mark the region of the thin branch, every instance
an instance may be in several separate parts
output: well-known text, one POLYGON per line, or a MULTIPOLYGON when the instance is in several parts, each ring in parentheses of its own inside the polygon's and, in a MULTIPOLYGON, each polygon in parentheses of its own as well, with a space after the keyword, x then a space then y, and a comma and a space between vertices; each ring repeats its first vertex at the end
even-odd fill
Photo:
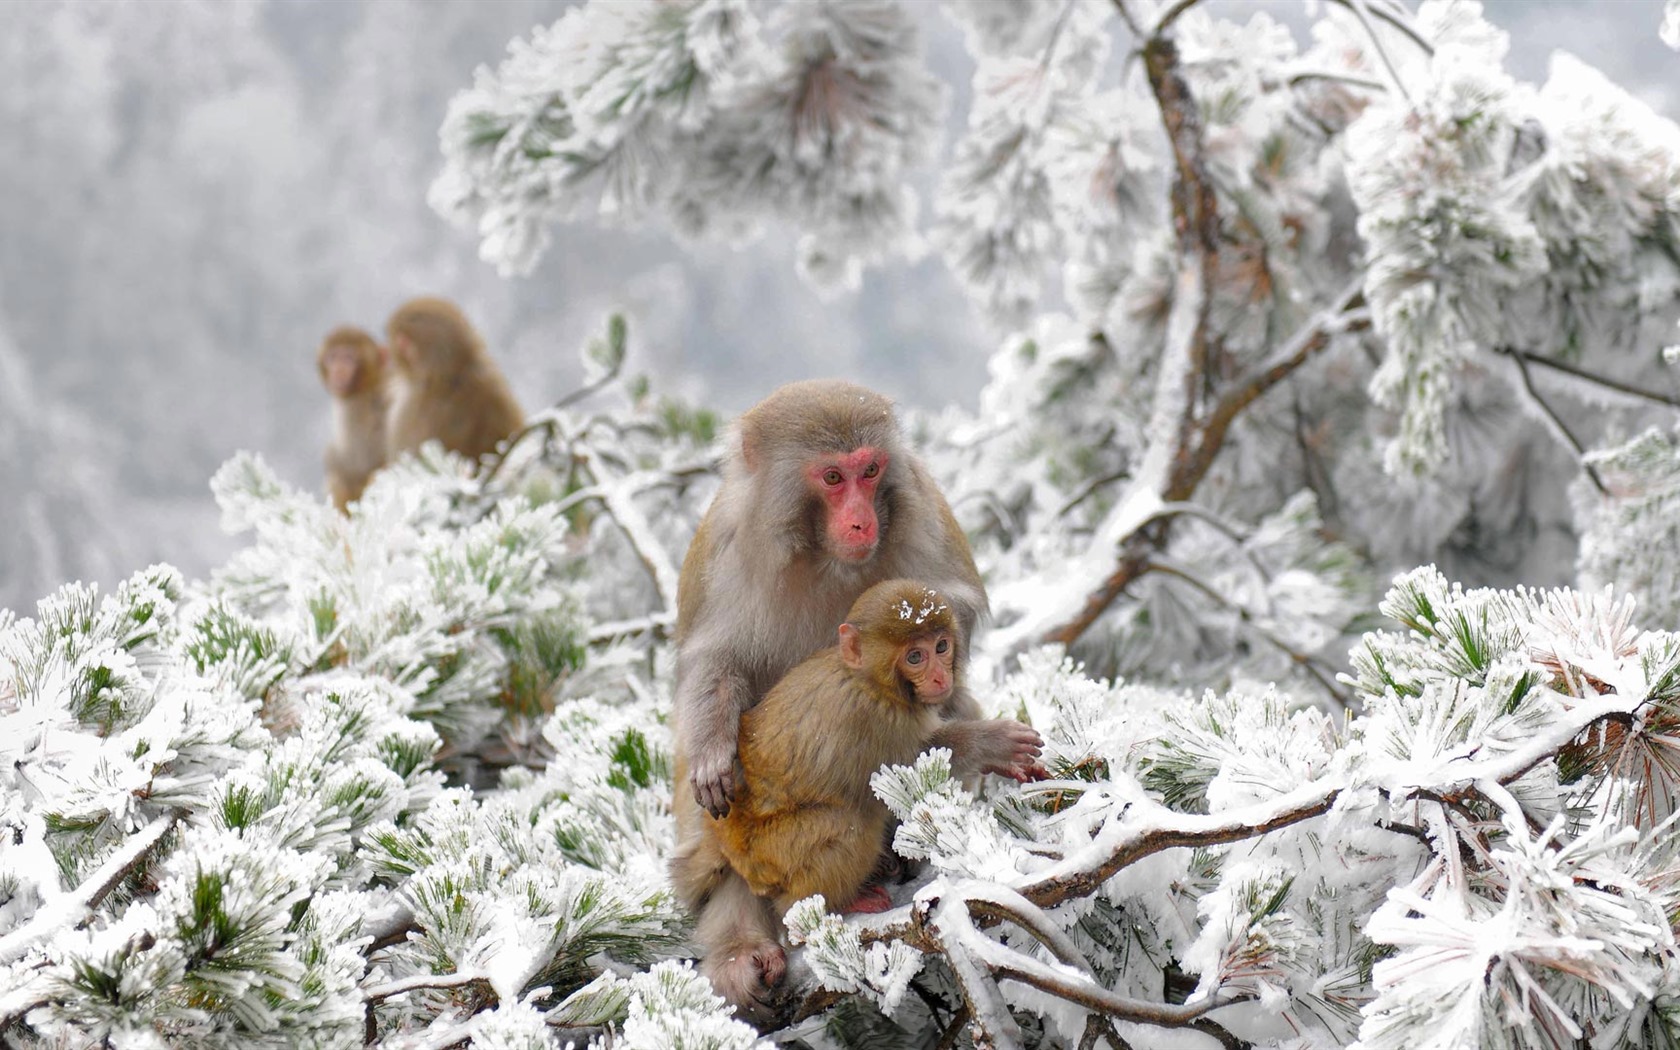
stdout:
MULTIPOLYGON (((1362 308, 1362 282, 1354 279, 1343 290, 1328 309, 1316 315, 1223 396, 1196 428, 1199 432, 1192 445, 1192 436, 1180 431, 1171 475, 1162 498, 1173 504, 1190 499, 1221 449, 1229 428, 1241 411, 1330 345, 1333 336, 1370 327, 1370 313, 1362 308)), ((1120 597, 1150 561, 1150 550, 1164 545, 1165 533, 1150 538, 1139 530, 1156 519, 1149 518, 1120 540, 1120 555, 1116 566, 1086 598, 1081 608, 1069 619, 1043 633, 1039 641, 1072 645, 1120 597)))
POLYGON ((1015 980, 1090 1010, 1095 1010, 1129 1022, 1169 1028, 1185 1027, 1215 1009, 1243 1000, 1249 996, 1212 996, 1199 1002, 1179 1005, 1158 1003, 1121 996, 1102 987, 1087 973, 1071 973, 1039 961, 981 935, 965 915, 959 923, 955 909, 947 910, 943 902, 936 912, 938 922, 953 940, 960 941, 971 960, 983 963, 996 980, 1015 980))
MULTIPOLYGON (((1326 776, 1271 799, 1212 814, 1181 813, 1146 798, 1127 803, 1104 823, 1088 846, 1069 851, 1069 856, 1011 887, 1034 906, 1044 910, 1096 892, 1117 873, 1146 858, 1169 849, 1210 847, 1257 838, 1329 812, 1344 789, 1343 777, 1326 776)), ((1234 1048, 1243 1043, 1200 1015, 1216 1005, 1176 1006, 1128 1000, 1099 988, 1072 987, 1065 972, 1027 959, 990 954, 1009 950, 979 935, 976 920, 986 922, 953 892, 929 897, 857 925, 864 945, 898 940, 924 951, 946 955, 971 1010, 976 1002, 991 1003, 984 990, 990 971, 1062 995, 1093 1010, 1146 1023, 1196 1028, 1234 1048)), ((1649 702, 1646 697, 1614 696, 1597 700, 1582 700, 1515 750, 1483 756, 1481 748, 1439 764, 1432 772, 1430 784, 1388 784, 1385 790, 1395 799, 1430 790, 1456 791, 1484 780, 1507 785, 1604 720, 1625 719, 1649 702)), ((836 993, 818 992, 809 996, 799 1014, 809 1016, 843 998, 836 993)))
POLYGON ((389 1039, 380 1044, 381 1050, 447 1050, 452 1047, 467 1045, 472 1037, 475 1015, 464 1020, 456 1019, 446 1020, 440 1017, 425 1029, 418 1032, 404 1033, 389 1039))
POLYGON ((1353 74, 1324 70, 1303 70, 1289 75, 1288 82, 1291 86, 1317 81, 1337 83, 1374 91, 1386 91, 1388 86, 1378 80, 1353 74))
POLYGON ((998 884, 962 883, 953 887, 952 891, 964 899, 972 915, 985 918, 992 922, 1006 921, 1025 931, 1052 953, 1062 964, 1089 971, 1092 967, 1081 951, 1064 932, 1050 922, 1044 912, 1013 889, 998 884))
POLYGON ((26 923, 0 938, 0 964, 11 963, 22 957, 31 947, 55 934, 64 927, 81 922, 98 906, 111 891, 145 863, 181 819, 181 814, 173 811, 155 819, 147 826, 124 840, 120 847, 74 891, 56 896, 40 907, 26 923))
POLYGON ((49 992, 50 984, 43 975, 35 975, 9 990, 0 1001, 0 1033, 36 1009, 48 1005, 54 1001, 54 996, 49 992))
POLYGON ((1084 486, 1057 510, 1055 517, 1065 517, 1085 501, 1102 489, 1112 484, 1130 479, 1132 474, 1129 468, 1093 479, 1084 486))
POLYGON ((367 1002, 378 1002, 410 991, 427 989, 446 990, 476 984, 490 985, 487 975, 470 971, 443 975, 427 974, 418 974, 364 989, 364 996, 367 1002))
POLYGON ((1110 1018, 1102 1013, 1092 1013, 1087 1016, 1087 1024, 1079 1044, 1079 1050, 1095 1050, 1099 1040, 1107 1042, 1111 1050, 1132 1050, 1131 1045, 1119 1034, 1110 1018))
MULTIPOLYGON (((1386 3, 1364 4, 1368 14, 1390 25, 1406 36, 1427 55, 1434 55, 1433 45, 1422 34, 1404 11, 1398 11, 1386 3)), ((1329 0, 1339 6, 1353 10, 1356 0, 1329 0)))
POLYGON ((1582 468, 1601 495, 1607 495, 1609 491, 1597 468, 1586 460, 1586 449, 1551 406, 1540 394, 1534 385, 1524 355, 1513 353, 1508 355, 1515 365, 1520 375, 1523 387, 1531 401, 1542 410, 1553 431, 1572 448, 1582 468))
POLYGON ((1364 308, 1363 278, 1355 278, 1342 288, 1328 307, 1307 320, 1294 334, 1239 380, 1225 393, 1213 414, 1214 420, 1229 421, 1250 404, 1297 370, 1316 354, 1327 348, 1334 337, 1368 329, 1371 322, 1370 312, 1364 308))
POLYGON ((983 1038, 995 1050, 1017 1050, 1023 1046, 1021 1032, 1008 1010, 1001 993, 988 970, 975 962, 969 950, 992 942, 979 935, 963 902, 955 898, 939 900, 927 923, 927 930, 950 967, 971 1018, 970 1024, 978 1045, 983 1038))
POLYGON ((935 1050, 955 1050, 973 1016, 966 1004, 959 1004, 958 1008, 942 1033, 935 1050))
POLYGON ((1680 408, 1680 398, 1667 395, 1586 371, 1578 366, 1566 362, 1555 360, 1510 347, 1500 347, 1495 351, 1519 358, 1528 363, 1563 373, 1575 378, 1633 398, 1652 402, 1670 407, 1680 408))
POLYGON ((508 441, 504 449, 484 472, 483 480, 487 485, 498 475, 516 447, 529 435, 542 431, 552 438, 560 412, 606 388, 618 379, 622 372, 627 356, 624 352, 625 326, 621 316, 616 314, 608 319, 607 343, 615 348, 611 366, 593 381, 566 394, 540 413, 531 423, 515 433, 508 441))
POLYGON ((1335 684, 1334 671, 1317 658, 1297 649, 1257 619, 1251 611, 1244 606, 1225 597, 1189 569, 1159 559, 1150 563, 1146 571, 1170 576, 1186 582, 1222 607, 1234 612, 1247 627, 1286 655, 1310 675, 1344 711, 1352 700, 1335 684))
POLYGON ((1158 37, 1171 27, 1175 21, 1190 9, 1198 4, 1202 0, 1177 0, 1162 14, 1149 34, 1152 37, 1158 37))
POLYGON ((632 635, 647 634, 658 640, 663 640, 668 637, 673 621, 669 613, 661 612, 637 618, 598 624, 591 627, 587 636, 588 643, 593 645, 632 635))
POLYGON ((1401 97, 1410 105, 1413 100, 1402 79, 1397 68, 1372 23, 1371 12, 1365 0, 1342 0, 1346 8, 1351 11, 1364 29, 1373 47, 1401 97))
MULTIPOLYGON (((1112 4, 1121 20, 1126 26, 1134 38, 1143 39, 1144 35, 1141 27, 1124 0, 1112 0, 1112 4)), ((1133 56, 1137 52, 1132 52, 1133 56)))
POLYGON ((485 467, 481 460, 481 485, 488 486, 497 479, 504 467, 512 458, 512 454, 530 436, 540 433, 544 435, 545 440, 552 438, 556 429, 556 419, 546 411, 506 439, 505 443, 499 452, 494 454, 494 459, 485 467))

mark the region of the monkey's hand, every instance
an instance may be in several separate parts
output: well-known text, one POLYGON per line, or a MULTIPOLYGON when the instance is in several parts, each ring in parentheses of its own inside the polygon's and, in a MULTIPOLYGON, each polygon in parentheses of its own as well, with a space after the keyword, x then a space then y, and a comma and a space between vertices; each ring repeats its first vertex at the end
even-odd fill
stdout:
POLYGON ((1044 771, 1038 760, 1042 753, 1043 741, 1035 729, 1014 719, 994 719, 974 723, 973 752, 970 759, 983 773, 998 773, 1023 782, 1044 776, 1044 771))
POLYGON ((714 818, 722 818, 728 814, 736 792, 738 762, 734 747, 713 741, 702 748, 697 748, 691 759, 692 767, 690 778, 697 803, 714 818))

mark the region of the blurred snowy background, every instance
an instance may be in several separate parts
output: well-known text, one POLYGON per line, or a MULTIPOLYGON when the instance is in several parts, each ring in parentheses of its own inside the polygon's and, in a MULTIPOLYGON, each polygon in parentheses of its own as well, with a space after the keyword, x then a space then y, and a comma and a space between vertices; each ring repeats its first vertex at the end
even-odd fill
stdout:
MULTIPOLYGON (((441 164, 436 136, 450 97, 470 84, 474 67, 500 61, 509 40, 557 17, 566 4, 533 0, 266 0, 76 3, 12 0, 0 6, 0 357, 0 606, 23 610, 62 581, 87 578, 108 586, 137 567, 166 558, 194 578, 225 558, 235 545, 219 531, 207 479, 237 449, 257 450, 289 482, 319 490, 328 405, 314 374, 313 350, 328 328, 347 321, 376 329, 403 298, 431 292, 456 298, 481 327, 528 410, 547 404, 575 384, 578 348, 614 308, 629 314, 635 366, 655 372, 663 387, 736 411, 784 380, 823 374, 854 377, 913 405, 973 404, 997 341, 936 257, 867 271, 860 293, 824 301, 795 275, 792 238, 769 237, 739 251, 707 244, 684 248, 662 233, 567 226, 530 277, 505 279, 477 258, 477 238, 434 214, 424 197, 441 164)), ((1510 71, 1540 81, 1552 50, 1565 47, 1671 118, 1680 117, 1676 56, 1657 39, 1661 0, 1493 0, 1486 13, 1512 36, 1510 71)), ((942 158, 965 122, 970 66, 957 31, 928 0, 923 19, 930 66, 953 86, 942 158)), ((1288 24, 1301 24, 1302 4, 1264 4, 1288 24)), ((1263 5, 1224 3, 1237 18, 1263 5)))

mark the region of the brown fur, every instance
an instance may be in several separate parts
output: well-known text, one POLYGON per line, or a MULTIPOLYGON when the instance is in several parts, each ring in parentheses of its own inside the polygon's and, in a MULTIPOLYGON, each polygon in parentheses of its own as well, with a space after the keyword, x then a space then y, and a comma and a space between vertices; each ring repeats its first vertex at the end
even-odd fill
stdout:
MULTIPOLYGON (((784 385, 740 418, 726 457, 723 484, 689 547, 678 586, 677 738, 692 778, 725 798, 731 794, 739 718, 799 661, 833 642, 835 628, 864 589, 886 579, 914 576, 939 589, 953 605, 963 646, 988 605, 967 541, 936 485, 916 457, 901 444, 889 401, 861 387, 838 381, 810 381, 784 385), (821 535, 822 511, 805 483, 805 467, 816 457, 862 446, 876 446, 890 458, 875 494, 881 539, 873 556, 860 564, 843 563, 828 554, 821 535)), ((962 692, 945 707, 948 717, 977 717, 979 708, 962 692)))
POLYGON ((387 337, 398 382, 389 422, 388 443, 391 456, 414 451, 428 440, 438 440, 446 448, 475 462, 523 427, 524 415, 501 373, 484 348, 483 341, 456 305, 442 298, 423 297, 402 305, 387 322, 387 337))
MULTIPOLYGON (((739 775, 737 753, 742 716, 798 663, 834 642, 836 629, 863 591, 884 580, 913 576, 940 590, 954 613, 960 654, 988 605, 967 541, 933 479, 912 452, 902 444, 889 400, 864 388, 837 380, 792 383, 775 391, 740 418, 727 446, 722 485, 690 545, 679 580, 675 711, 677 744, 675 811, 678 843, 672 870, 679 894, 698 915, 697 939, 708 948, 702 965, 721 994, 757 1017, 783 972, 777 918, 729 867, 713 835, 708 808, 727 813, 739 775), (823 541, 824 509, 810 489, 804 472, 814 459, 872 446, 888 457, 874 496, 880 539, 872 557, 846 564, 831 555, 823 541)), ((985 769, 1016 770, 1037 735, 1015 722, 1014 740, 977 728, 980 709, 965 689, 956 689, 940 711, 943 721, 930 743, 953 747, 955 765, 965 774, 985 769)))
POLYGON ((328 334, 317 353, 317 367, 324 384, 328 384, 328 356, 348 347, 354 354, 356 363, 349 388, 341 394, 327 386, 334 405, 334 434, 325 451, 324 460, 328 489, 335 506, 343 513, 349 503, 359 499, 372 474, 387 463, 386 433, 388 404, 385 352, 365 330, 352 326, 340 326, 328 334))
POLYGON ((898 672, 896 662, 910 640, 941 628, 955 635, 955 619, 944 605, 920 622, 901 618, 894 606, 899 601, 919 602, 927 588, 908 581, 888 581, 864 593, 846 620, 861 632, 863 667, 853 669, 844 662, 839 647, 825 649, 798 665, 743 717, 739 749, 745 779, 729 815, 713 824, 724 856, 758 896, 772 898, 778 916, 799 899, 822 892, 832 909, 840 909, 855 898, 873 869, 890 814, 869 788, 870 776, 883 765, 912 763, 939 723, 937 708, 921 703, 898 672))

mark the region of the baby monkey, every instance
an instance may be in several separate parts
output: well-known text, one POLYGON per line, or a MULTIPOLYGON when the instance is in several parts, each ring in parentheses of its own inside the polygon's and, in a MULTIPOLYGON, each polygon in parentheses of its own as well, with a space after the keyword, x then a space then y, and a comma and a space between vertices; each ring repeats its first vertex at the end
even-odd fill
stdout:
MULTIPOLYGON (((772 990, 782 979, 786 962, 778 937, 784 915, 794 902, 819 892, 835 911, 882 911, 892 903, 881 887, 862 892, 877 864, 890 813, 870 790, 870 776, 884 764, 912 764, 941 723, 941 708, 962 686, 958 622, 940 593, 917 582, 898 578, 865 590, 838 629, 838 643, 795 666, 758 705, 742 714, 739 750, 744 778, 727 816, 706 823, 702 848, 680 859, 673 874, 680 894, 693 906, 710 899, 729 906, 704 909, 697 935, 706 956, 701 965, 721 995, 755 1020, 765 1018, 772 990), (721 912, 735 921, 711 922, 721 912)), ((1035 774, 1041 742, 1032 728, 1008 718, 967 723, 971 735, 957 744, 1012 756, 1008 772, 1022 780, 1035 774)))

